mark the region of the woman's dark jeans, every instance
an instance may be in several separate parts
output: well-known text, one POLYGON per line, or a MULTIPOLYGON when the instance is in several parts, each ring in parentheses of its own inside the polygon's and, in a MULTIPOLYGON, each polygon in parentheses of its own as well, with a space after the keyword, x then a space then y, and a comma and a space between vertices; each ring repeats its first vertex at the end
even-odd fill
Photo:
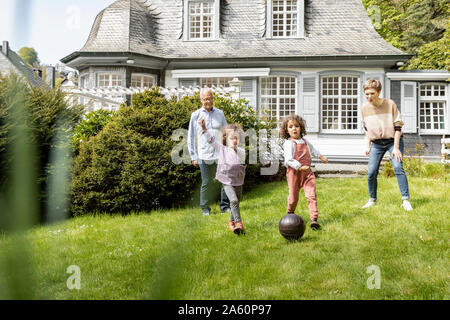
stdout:
MULTIPOLYGON (((373 141, 371 144, 371 149, 369 157, 368 176, 368 187, 370 199, 376 201, 377 197, 377 178, 380 164, 383 157, 387 150, 390 153, 394 170, 403 200, 409 200, 410 196, 409 191, 408 181, 405 172, 403 168, 403 163, 398 161, 392 156, 392 152, 394 147, 394 139, 382 139, 373 141)), ((400 138, 399 148, 403 156, 404 151, 404 147, 403 138, 400 138)))

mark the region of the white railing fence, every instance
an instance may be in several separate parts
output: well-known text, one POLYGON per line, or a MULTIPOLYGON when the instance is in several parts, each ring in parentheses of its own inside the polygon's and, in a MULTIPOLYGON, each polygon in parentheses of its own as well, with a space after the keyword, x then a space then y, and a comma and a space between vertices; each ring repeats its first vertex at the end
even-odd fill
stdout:
MULTIPOLYGON (((72 82, 71 83, 60 88, 67 94, 67 98, 70 104, 82 104, 86 106, 88 111, 92 111, 100 109, 117 110, 122 103, 126 102, 127 96, 131 96, 134 94, 143 92, 149 88, 106 87, 108 88, 80 88, 72 82)), ((191 96, 200 91, 201 87, 197 86, 195 87, 167 88, 159 87, 160 92, 168 99, 175 97, 179 99, 185 96, 191 96)), ((233 99, 239 99, 242 85, 242 81, 235 79, 230 82, 230 87, 216 87, 214 86, 210 87, 212 91, 220 96, 228 95, 233 99)))

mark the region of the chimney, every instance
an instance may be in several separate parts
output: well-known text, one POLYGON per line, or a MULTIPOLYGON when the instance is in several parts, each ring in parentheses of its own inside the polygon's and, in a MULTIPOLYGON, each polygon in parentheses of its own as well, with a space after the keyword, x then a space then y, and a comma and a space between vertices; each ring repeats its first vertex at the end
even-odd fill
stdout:
POLYGON ((6 56, 8 56, 9 46, 9 42, 7 41, 3 41, 2 48, 2 53, 6 56))
POLYGON ((54 88, 55 86, 55 67, 51 66, 47 66, 49 67, 45 67, 46 72, 45 73, 45 82, 51 87, 49 88, 54 88))
POLYGON ((42 70, 38 68, 33 68, 33 72, 36 78, 41 78, 42 80, 42 70))

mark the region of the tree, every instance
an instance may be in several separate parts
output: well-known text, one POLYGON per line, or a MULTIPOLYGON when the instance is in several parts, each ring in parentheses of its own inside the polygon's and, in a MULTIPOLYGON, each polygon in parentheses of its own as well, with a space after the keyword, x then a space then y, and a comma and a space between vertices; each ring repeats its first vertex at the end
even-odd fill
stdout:
POLYGON ((450 71, 450 30, 447 28, 443 38, 439 40, 428 43, 421 47, 418 52, 416 56, 409 60, 405 68, 406 69, 445 69, 450 71))
POLYGON ((450 0, 362 0, 368 14, 371 18, 374 26, 378 33, 389 43, 401 50, 415 55, 402 69, 445 69, 449 70, 449 47, 448 24, 446 24, 449 19, 450 0))
POLYGON ((22 47, 18 52, 19 55, 25 63, 32 67, 38 66, 39 64, 38 54, 34 48, 26 47, 22 47))
POLYGON ((442 0, 438 1, 434 0, 423 0, 414 4, 408 8, 405 22, 407 27, 406 28, 402 42, 407 51, 414 54, 418 53, 421 47, 431 42, 440 40, 443 36, 446 30, 446 25, 448 18, 449 6, 450 0, 442 0))

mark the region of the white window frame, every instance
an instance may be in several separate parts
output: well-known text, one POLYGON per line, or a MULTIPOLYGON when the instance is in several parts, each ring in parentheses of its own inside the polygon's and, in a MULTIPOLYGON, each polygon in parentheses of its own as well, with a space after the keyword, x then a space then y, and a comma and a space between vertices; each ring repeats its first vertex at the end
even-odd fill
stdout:
POLYGON ((234 78, 235 77, 204 77, 199 79, 200 87, 202 87, 206 86, 210 87, 213 85, 216 87, 220 87, 220 84, 221 80, 226 82, 226 83, 224 87, 230 87, 228 81, 232 81, 234 78), (203 81, 209 82, 207 81, 210 80, 214 81, 219 85, 209 84, 204 84, 203 81))
MULTIPOLYGON (((266 38, 271 39, 284 39, 301 38, 305 38, 305 28, 304 24, 305 18, 305 5, 304 0, 297 0, 297 36, 273 36, 273 0, 267 0, 267 18, 266 16, 267 25, 266 38)), ((286 17, 284 17, 284 25, 286 25, 286 17)), ((283 0, 286 1, 288 0, 283 0)))
POLYGON ((89 88, 89 75, 88 73, 86 74, 80 75, 79 87, 83 89, 89 88))
MULTIPOLYGON (((259 84, 260 100, 259 98, 260 112, 263 108, 262 99, 268 97, 272 98, 276 97, 276 121, 279 126, 284 117, 280 118, 280 98, 293 98, 295 102, 294 113, 297 114, 298 110, 298 89, 299 91, 298 84, 298 80, 297 76, 291 75, 273 75, 266 77, 261 77, 259 80, 259 84), (280 78, 293 78, 295 87, 295 94, 291 96, 292 95, 286 95, 280 96, 280 78), (262 78, 276 78, 276 96, 268 95, 263 95, 262 86, 262 78)), ((261 117, 261 112, 260 115, 261 117)))
MULTIPOLYGON (((219 39, 220 29, 220 0, 184 0, 184 37, 183 37, 185 41, 213 41, 219 39), (196 2, 198 3, 207 2, 211 3, 213 9, 212 18, 212 24, 211 37, 204 38, 202 32, 200 38, 191 38, 191 31, 190 24, 191 20, 190 11, 190 4, 196 2)), ((203 19, 200 20, 203 21, 203 19)))
POLYGON ((320 77, 320 100, 319 104, 320 106, 319 110, 320 118, 320 132, 324 133, 341 134, 361 134, 361 121, 359 120, 361 117, 361 111, 359 106, 361 105, 361 76, 357 75, 345 74, 330 74, 328 75, 324 75, 320 77), (323 98, 331 98, 338 99, 338 127, 340 128, 342 125, 342 99, 357 99, 357 116, 356 120, 357 128, 355 129, 323 129, 323 98), (342 95, 341 87, 342 87, 342 77, 350 77, 357 78, 357 95, 342 95), (329 77, 339 77, 338 88, 338 95, 323 95, 323 79, 329 77))
POLYGON ((131 76, 131 87, 133 87, 133 77, 137 77, 136 76, 140 77, 140 83, 141 85, 136 88, 151 88, 156 86, 157 85, 156 76, 152 74, 140 73, 132 73, 131 76), (142 85, 144 81, 144 77, 148 77, 152 78, 153 85, 149 87, 146 87, 142 86, 142 85))
POLYGON ((115 76, 120 76, 121 78, 121 83, 120 87, 124 87, 124 82, 125 78, 123 73, 111 72, 100 72, 95 76, 97 77, 96 82, 96 86, 99 88, 105 88, 118 87, 116 86, 112 86, 112 77, 115 76), (109 77, 109 85, 107 86, 100 86, 100 76, 105 76, 103 75, 108 75, 109 77))
POLYGON ((420 134, 446 134, 449 130, 448 125, 449 113, 449 108, 448 104, 449 88, 446 83, 432 82, 427 82, 425 83, 420 83, 419 90, 419 95, 418 118, 418 122, 419 130, 420 134), (422 103, 444 103, 444 129, 434 129, 434 119, 433 121, 434 114, 430 115, 432 129, 422 129, 421 124, 422 126, 421 116, 422 118, 421 111, 422 107, 422 103), (434 85, 443 86, 445 91, 445 96, 434 96, 434 85), (422 96, 422 86, 428 86, 432 85, 431 96, 422 96))
MULTIPOLYGON (((125 87, 125 78, 126 78, 124 74, 119 72, 100 72, 96 73, 96 87, 99 88, 114 88, 118 86, 112 86, 112 77, 115 76, 120 76, 121 78, 121 85, 118 87, 125 87), (99 76, 109 75, 109 86, 100 86, 100 81, 99 76)), ((121 100, 125 101, 126 99, 126 95, 124 94, 116 94, 112 95, 108 95, 104 97, 113 100, 121 100)), ((113 105, 106 103, 107 104, 102 103, 100 108, 105 108, 105 107, 109 110, 114 110, 116 107, 113 105)))

